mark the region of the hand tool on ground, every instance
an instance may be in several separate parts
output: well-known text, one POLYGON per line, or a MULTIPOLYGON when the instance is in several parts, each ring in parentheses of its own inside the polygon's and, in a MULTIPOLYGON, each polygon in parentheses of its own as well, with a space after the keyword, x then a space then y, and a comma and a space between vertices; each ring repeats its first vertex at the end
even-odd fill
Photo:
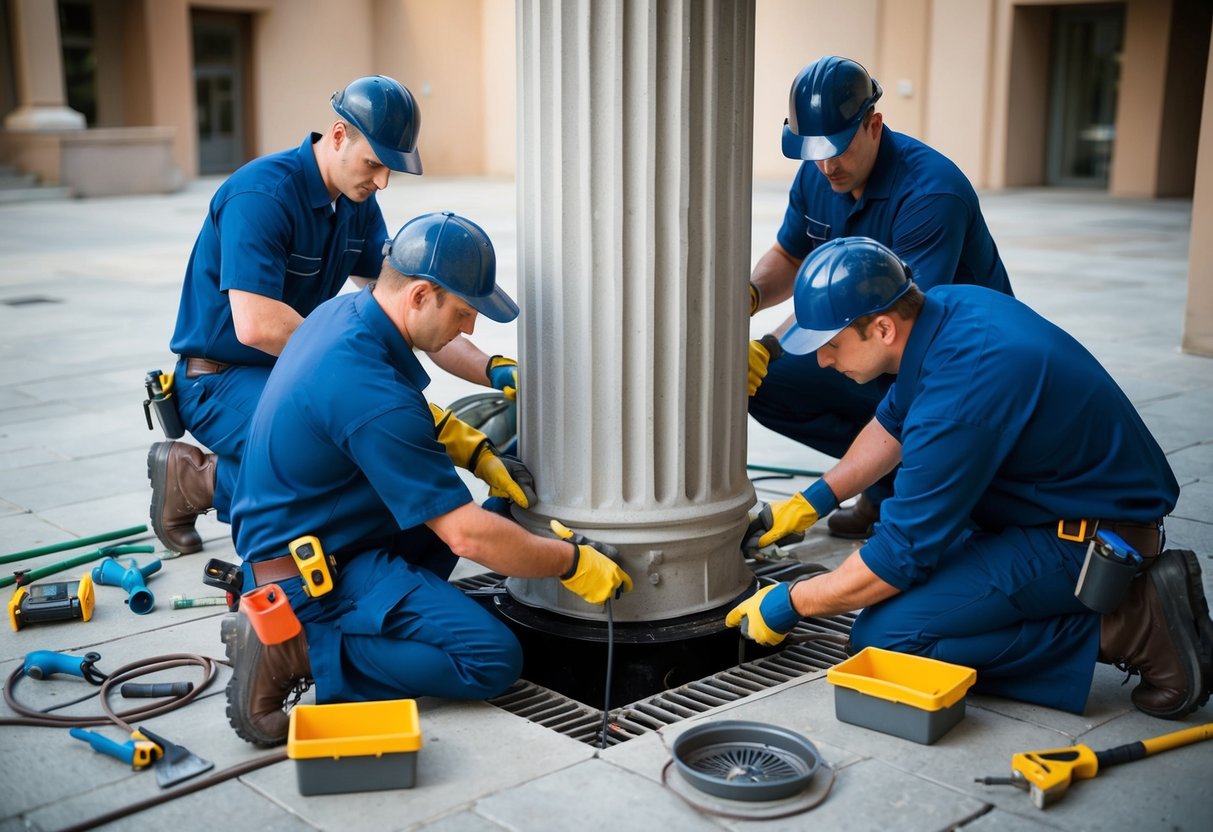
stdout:
POLYGON ((146 586, 146 579, 161 568, 161 562, 158 558, 140 568, 134 559, 128 559, 125 566, 110 556, 92 569, 92 577, 96 584, 111 586, 120 586, 128 592, 127 602, 131 611, 140 615, 148 613, 153 609, 155 601, 154 596, 146 586))
POLYGON ((181 697, 190 693, 194 688, 193 682, 185 681, 177 682, 155 683, 125 683, 120 688, 121 695, 125 698, 150 698, 181 697))
POLYGON ((230 601, 228 595, 204 596, 191 598, 183 595, 173 595, 170 600, 170 605, 172 609, 186 609, 195 607, 212 606, 230 606, 230 601))
POLYGON ((106 754, 127 763, 135 770, 141 770, 156 761, 161 756, 161 749, 152 741, 143 737, 137 731, 126 743, 119 743, 101 734, 73 726, 69 731, 72 737, 90 744, 95 751, 106 754))
POLYGON ((213 768, 213 762, 202 759, 182 746, 172 743, 143 727, 139 727, 138 732, 152 741, 162 749, 163 755, 156 762, 155 767, 157 782, 160 787, 167 788, 213 768))
POLYGON ((26 654, 23 665, 24 675, 36 680, 44 680, 55 674, 62 674, 75 676, 85 680, 94 685, 101 685, 108 677, 96 669, 95 665, 101 658, 100 653, 90 652, 82 656, 61 653, 45 650, 38 650, 26 654))
POLYGON ((0 588, 15 584, 19 586, 25 586, 50 575, 65 571, 79 565, 104 557, 142 553, 151 553, 155 551, 154 547, 149 545, 116 545, 102 548, 43 567, 26 570, 19 570, 8 576, 0 577, 0 588))
POLYGON ((976 782, 988 785, 1009 785, 1028 791, 1034 804, 1041 809, 1063 796, 1074 779, 1092 779, 1105 768, 1142 759, 1153 754, 1213 738, 1213 722, 1097 752, 1082 744, 1062 748, 1018 753, 1012 756, 1012 777, 976 777, 976 782))
POLYGON ((30 624, 69 620, 90 621, 93 612, 95 596, 91 576, 86 574, 77 582, 62 581, 58 582, 38 583, 20 586, 16 589, 8 604, 8 615, 13 630, 17 631, 30 624))
POLYGON ((25 560, 52 553, 73 549, 143 533, 147 531, 147 525, 137 526, 87 537, 72 540, 57 544, 52 544, 6 555, 0 556, 0 564, 25 560))

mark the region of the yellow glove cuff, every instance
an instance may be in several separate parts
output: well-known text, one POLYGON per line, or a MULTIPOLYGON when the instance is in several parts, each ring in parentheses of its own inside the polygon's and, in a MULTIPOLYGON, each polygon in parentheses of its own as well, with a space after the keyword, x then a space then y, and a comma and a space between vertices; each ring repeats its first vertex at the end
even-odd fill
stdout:
POLYGON ((798 492, 788 499, 771 503, 772 519, 772 526, 758 541, 759 548, 772 544, 791 534, 802 533, 819 520, 817 512, 802 493, 798 492))
POLYGON ((430 402, 431 413, 435 421, 436 437, 444 446, 454 464, 474 473, 483 454, 490 449, 490 441, 485 434, 455 417, 450 409, 444 410, 430 402))

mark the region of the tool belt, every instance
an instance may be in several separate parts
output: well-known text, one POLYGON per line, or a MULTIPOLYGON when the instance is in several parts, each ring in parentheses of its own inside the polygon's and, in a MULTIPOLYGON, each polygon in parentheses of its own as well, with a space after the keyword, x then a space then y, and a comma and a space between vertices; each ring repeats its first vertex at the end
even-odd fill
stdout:
POLYGON ((195 379, 207 375, 220 373, 234 365, 232 365, 204 358, 192 357, 186 357, 186 378, 191 379, 195 379))
POLYGON ((255 561, 250 564, 253 574, 256 587, 300 577, 301 575, 297 562, 293 556, 286 555, 266 560, 255 561))
POLYGON ((1057 535, 1059 539, 1076 542, 1089 542, 1101 528, 1115 533, 1136 550, 1146 562, 1147 569, 1160 553, 1162 542, 1162 521, 1150 523, 1089 519, 1059 520, 1057 524, 1057 535))

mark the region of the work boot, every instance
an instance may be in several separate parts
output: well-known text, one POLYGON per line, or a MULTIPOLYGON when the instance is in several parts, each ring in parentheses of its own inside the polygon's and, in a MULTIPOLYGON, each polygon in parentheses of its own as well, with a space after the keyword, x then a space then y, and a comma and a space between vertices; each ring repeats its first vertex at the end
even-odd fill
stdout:
POLYGON ((221 625, 221 633, 227 656, 232 668, 232 676, 226 689, 228 719, 238 736, 246 741, 259 746, 276 746, 287 740, 289 724, 288 709, 312 684, 306 637, 303 631, 285 642, 273 645, 262 644, 245 611, 224 615, 221 625), (293 693, 294 701, 287 703, 293 693))
POLYGON ((829 515, 827 523, 830 534, 835 537, 846 539, 868 539, 873 533, 874 524, 879 520, 880 511, 879 506, 871 501, 866 494, 861 493, 851 508, 839 508, 829 515))
POLYGON ((152 529, 166 549, 188 555, 202 549, 202 541, 195 528, 197 517, 212 508, 216 471, 216 455, 203 453, 200 448, 184 442, 168 441, 153 444, 148 455, 148 474, 153 492, 150 510, 152 529))
POLYGON ((1213 624, 1210 620, 1197 560, 1193 553, 1179 550, 1167 550, 1161 554, 1151 569, 1133 579, 1126 597, 1115 612, 1102 616, 1099 661, 1113 664, 1131 674, 1140 673, 1142 680, 1131 694, 1133 704, 1144 713, 1164 719, 1179 719, 1208 701, 1213 674, 1213 624))

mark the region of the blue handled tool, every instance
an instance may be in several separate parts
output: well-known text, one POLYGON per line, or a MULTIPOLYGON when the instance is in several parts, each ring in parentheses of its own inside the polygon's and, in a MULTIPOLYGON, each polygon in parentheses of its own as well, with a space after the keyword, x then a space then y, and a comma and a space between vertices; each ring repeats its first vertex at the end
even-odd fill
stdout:
POLYGON ((161 561, 156 559, 140 568, 133 558, 127 560, 125 567, 112 557, 108 557, 92 569, 92 579, 94 583, 110 586, 120 586, 128 592, 127 602, 132 612, 142 615, 151 611, 155 602, 154 596, 146 586, 146 579, 161 568, 161 561))
POLYGON ((152 764, 161 756, 162 752, 158 745, 135 731, 130 740, 121 744, 99 733, 79 728, 71 728, 69 732, 71 736, 90 744, 95 751, 114 757, 132 766, 133 770, 140 770, 152 764))
POLYGON ((90 652, 82 656, 61 653, 45 650, 39 650, 26 654, 23 669, 25 675, 36 680, 43 680, 54 674, 64 674, 79 677, 95 685, 101 685, 107 677, 95 668, 95 663, 101 659, 100 653, 90 652))

